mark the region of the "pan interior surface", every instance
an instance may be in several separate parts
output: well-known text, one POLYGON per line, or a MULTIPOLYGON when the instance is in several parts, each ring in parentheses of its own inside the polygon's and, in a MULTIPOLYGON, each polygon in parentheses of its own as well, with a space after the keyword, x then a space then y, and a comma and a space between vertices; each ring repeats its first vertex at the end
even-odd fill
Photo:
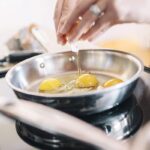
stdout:
MULTIPOLYGON (((37 88, 37 84, 44 79, 50 77, 59 76, 59 77, 63 76, 67 74, 70 76, 71 75, 77 75, 77 57, 76 53, 72 52, 68 51, 70 52, 65 52, 53 54, 44 54, 30 59, 22 62, 17 65, 9 71, 6 77, 6 79, 11 87, 15 90, 17 91, 38 95, 37 88)), ((139 77, 141 72, 143 71, 143 67, 141 62, 135 57, 127 53, 117 52, 119 51, 103 50, 80 50, 78 59, 80 63, 81 74, 82 73, 92 73, 98 75, 99 81, 103 83, 106 78, 115 77, 116 77, 123 80, 124 82, 120 84, 120 86, 124 86, 129 83, 135 80, 139 77)), ((80 95, 80 93, 77 94, 80 95)))
POLYGON ((81 93, 85 94, 87 92, 99 90, 104 88, 103 85, 108 81, 112 79, 119 79, 119 77, 115 75, 114 76, 112 75, 100 72, 96 73, 92 72, 87 73, 95 76, 98 81, 98 85, 96 87, 82 88, 77 88, 75 84, 76 80, 82 75, 84 75, 88 72, 83 72, 79 76, 78 71, 75 72, 64 73, 57 75, 52 75, 43 79, 38 80, 30 85, 26 90, 33 92, 40 92, 39 90, 39 86, 44 80, 54 78, 58 79, 62 84, 63 86, 57 89, 52 91, 46 91, 41 93, 52 94, 60 94, 69 95, 81 93))

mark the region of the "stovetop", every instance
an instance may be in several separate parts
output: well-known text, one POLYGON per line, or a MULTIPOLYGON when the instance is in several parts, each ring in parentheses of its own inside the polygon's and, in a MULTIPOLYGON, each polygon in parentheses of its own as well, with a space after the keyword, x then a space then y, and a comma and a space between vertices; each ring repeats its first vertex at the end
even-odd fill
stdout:
MULTIPOLYGON (((123 103, 115 108, 102 113, 82 118, 84 120, 91 123, 96 126, 104 130, 108 135, 113 137, 117 139, 125 139, 129 140, 132 139, 128 137, 130 137, 134 138, 134 136, 145 123, 150 120, 149 110, 150 104, 150 74, 145 72, 142 76, 138 83, 133 95, 127 100, 123 103)), ((45 134, 41 133, 41 131, 34 129, 31 126, 30 128, 26 125, 23 124, 19 122, 17 122, 17 131, 16 131, 14 127, 14 123, 8 121, 7 126, 9 127, 13 124, 13 128, 9 128, 8 132, 8 134, 6 130, 6 126, 1 126, 1 124, 0 123, 1 128, 0 132, 2 136, 4 133, 3 129, 4 130, 6 131, 4 137, 7 139, 3 140, 3 144, 0 139, 0 150, 11 149, 16 150, 25 147, 26 150, 30 150, 35 149, 27 145, 22 141, 18 138, 20 136, 22 139, 28 143, 37 147, 44 148, 38 143, 46 143, 46 145, 51 146, 51 150, 56 149, 64 150, 63 149, 62 145, 68 147, 68 143, 72 144, 71 145, 70 149, 74 147, 74 149, 74 150, 83 148, 82 149, 86 148, 80 143, 71 139, 66 138, 55 135, 45 134), (16 140, 13 138, 17 138, 16 142, 12 144, 16 145, 14 149, 10 144, 4 146, 3 147, 4 143, 9 143, 8 139, 11 141, 16 140), (19 135, 17 136, 17 132, 19 135), (12 135, 12 139, 10 138, 12 135)))
MULTIPOLYGON (((137 98, 133 95, 130 97, 124 102, 118 106, 112 109, 99 113, 93 115, 79 116, 78 117, 83 120, 101 129, 108 135, 116 139, 120 140, 125 139, 133 135, 140 127, 142 123, 143 119, 143 113, 141 108, 137 101, 137 98)), ((36 146, 36 147, 41 149, 60 150, 84 150, 89 149, 89 145, 87 145, 73 139, 71 139, 67 137, 55 134, 49 134, 40 130, 20 122, 21 121, 17 121, 16 126, 17 132, 22 139, 31 145, 36 146)), ((90 150, 94 150, 96 149, 91 147, 90 150)))

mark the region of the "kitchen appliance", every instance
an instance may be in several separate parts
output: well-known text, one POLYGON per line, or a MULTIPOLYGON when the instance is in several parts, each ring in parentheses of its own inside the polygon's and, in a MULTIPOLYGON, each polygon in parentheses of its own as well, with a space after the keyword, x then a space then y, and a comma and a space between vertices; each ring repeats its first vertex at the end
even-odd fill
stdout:
POLYGON ((42 53, 40 52, 35 52, 27 50, 28 51, 15 51, 10 53, 6 56, 0 59, 0 78, 5 76, 9 69, 10 69, 15 65, 20 62, 26 59, 30 58, 34 56, 36 56, 42 53))
MULTIPOLYGON (((78 116, 78 117, 87 122, 99 128, 104 130, 107 135, 112 137, 115 139, 122 140, 127 138, 135 134, 140 127, 142 123, 143 119, 143 115, 142 110, 138 103, 136 98, 132 95, 128 100, 124 102, 120 105, 115 108, 112 109, 105 112, 100 113, 83 117, 78 116)), ((38 129, 30 126, 26 124, 19 121, 17 121, 16 124, 16 129, 19 136, 27 143, 40 149, 45 149, 56 150, 54 149, 61 150, 85 150, 89 149, 91 150, 95 150, 96 148, 75 140, 67 137, 55 134, 49 134, 38 129)))
POLYGON ((36 82, 40 79, 43 79, 49 76, 66 73, 77 72, 77 57, 76 53, 72 52, 66 52, 54 54, 49 54, 49 53, 35 57, 20 63, 10 70, 6 76, 6 79, 11 88, 15 91, 16 94, 19 98, 43 104, 75 115, 84 115, 95 114, 112 108, 118 105, 128 98, 132 93, 141 74, 143 70, 143 65, 139 59, 127 53, 117 51, 105 50, 80 50, 79 53, 79 57, 80 67, 81 73, 87 72, 103 74, 104 75, 114 75, 124 80, 124 82, 115 86, 98 90, 92 91, 85 93, 77 93, 73 95, 57 94, 50 94, 35 92, 27 90, 36 82))

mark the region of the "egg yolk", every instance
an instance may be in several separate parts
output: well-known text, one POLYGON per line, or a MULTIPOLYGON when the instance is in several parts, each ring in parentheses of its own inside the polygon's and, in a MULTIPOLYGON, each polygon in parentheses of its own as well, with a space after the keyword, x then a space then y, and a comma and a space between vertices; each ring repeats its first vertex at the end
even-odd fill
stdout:
POLYGON ((111 79, 105 82, 103 86, 104 87, 110 87, 118 84, 123 82, 123 80, 115 78, 111 79))
POLYGON ((62 85, 61 81, 55 78, 50 78, 48 79, 44 79, 46 80, 42 81, 39 87, 39 91, 44 91, 42 92, 47 91, 52 91, 57 89, 62 86, 62 85))
POLYGON ((77 88, 84 88, 97 87, 99 83, 99 82, 96 77, 96 76, 89 74, 84 74, 80 76, 79 76, 76 81, 76 83, 75 83, 77 88))

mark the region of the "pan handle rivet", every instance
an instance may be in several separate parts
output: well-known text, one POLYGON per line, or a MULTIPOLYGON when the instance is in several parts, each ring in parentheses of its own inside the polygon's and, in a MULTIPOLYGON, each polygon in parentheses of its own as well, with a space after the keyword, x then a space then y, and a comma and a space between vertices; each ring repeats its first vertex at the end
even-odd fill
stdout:
POLYGON ((40 68, 45 68, 45 64, 43 63, 41 63, 40 66, 40 68))

